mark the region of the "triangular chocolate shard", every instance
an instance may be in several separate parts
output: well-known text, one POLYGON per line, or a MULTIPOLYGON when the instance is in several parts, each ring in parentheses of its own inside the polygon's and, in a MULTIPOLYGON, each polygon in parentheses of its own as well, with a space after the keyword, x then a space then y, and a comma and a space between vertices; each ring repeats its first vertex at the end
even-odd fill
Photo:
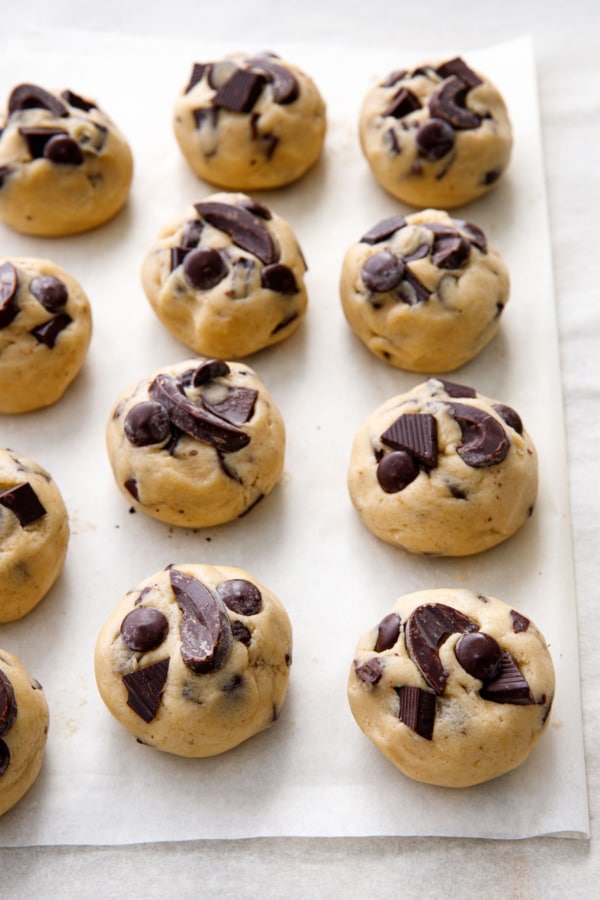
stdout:
POLYGON ((0 505, 12 511, 17 518, 22 527, 24 527, 34 521, 46 515, 46 510, 29 482, 24 482, 0 492, 0 505))
POLYGON ((127 702, 131 709, 147 723, 153 720, 157 714, 168 673, 170 658, 166 658, 156 663, 123 676, 123 681, 128 693, 128 698, 127 702))
POLYGON ((437 464, 437 423, 435 417, 430 414, 417 414, 411 413, 400 416, 381 436, 381 441, 396 450, 404 450, 412 454, 417 461, 428 468, 434 468, 437 464))
POLYGON ((432 740, 435 717, 435 695, 416 686, 394 687, 399 697, 399 707, 398 716, 401 721, 426 740, 432 740))
POLYGON ((480 692, 482 699, 498 703, 508 703, 518 705, 530 705, 535 703, 528 684, 518 667, 510 652, 505 650, 502 655, 502 660, 499 672, 495 678, 484 685, 480 692))
POLYGON ((35 337, 38 342, 44 344, 51 349, 55 346, 59 334, 72 323, 72 319, 68 314, 64 313, 56 316, 31 330, 31 334, 35 337))

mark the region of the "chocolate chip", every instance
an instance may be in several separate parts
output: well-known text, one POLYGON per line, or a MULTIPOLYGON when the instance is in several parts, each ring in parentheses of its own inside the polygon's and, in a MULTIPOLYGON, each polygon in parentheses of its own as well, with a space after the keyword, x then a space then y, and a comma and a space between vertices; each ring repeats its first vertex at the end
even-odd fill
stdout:
POLYGON ((227 276, 227 267, 223 258, 217 249, 210 248, 196 248, 186 254, 183 264, 184 275, 193 288, 200 290, 209 290, 221 282, 227 276))
POLYGON ((454 221, 457 227, 467 232, 468 238, 472 244, 478 248, 483 253, 487 253, 487 240, 482 229, 472 223, 467 222, 456 218, 454 221))
POLYGON ((382 652, 389 649, 394 646, 398 639, 401 627, 401 619, 395 612, 387 615, 379 622, 376 641, 374 648, 376 652, 382 652))
POLYGON ((403 261, 394 254, 388 251, 382 251, 369 257, 363 266, 361 274, 364 283, 368 290, 376 292, 384 292, 392 289, 398 285, 403 278, 405 269, 403 261))
POLYGON ((94 102, 82 97, 67 88, 61 94, 62 99, 66 101, 71 106, 82 111, 88 112, 98 107, 94 102))
POLYGON ((402 450, 386 453, 378 463, 376 473, 378 482, 384 493, 397 493, 409 485, 417 476, 419 471, 418 466, 413 458, 409 453, 402 450))
POLYGON ((381 436, 382 442, 396 450, 403 450, 408 452, 420 463, 429 469, 437 466, 437 423, 435 417, 430 414, 410 414, 400 415, 396 420, 381 436))
POLYGON ((29 482, 23 482, 12 487, 0 492, 0 505, 13 512, 22 527, 34 522, 46 515, 46 510, 29 482))
POLYGON ((200 219, 195 219, 187 222, 181 238, 181 247, 188 249, 196 247, 200 241, 202 232, 204 228, 204 223, 200 219))
POLYGON ((255 389, 240 387, 228 388, 223 399, 216 402, 210 402, 203 394, 202 399, 203 406, 210 412, 235 425, 242 425, 248 422, 253 416, 258 393, 255 389))
POLYGON ((394 215, 380 221, 361 237, 360 242, 372 245, 380 242, 392 236, 397 231, 406 226, 406 220, 404 216, 400 215, 394 215))
POLYGON ((474 87, 482 83, 481 79, 477 75, 460 57, 456 57, 440 65, 437 69, 438 74, 443 78, 447 78, 454 75, 459 78, 470 87, 474 87))
POLYGON ((399 286, 398 293, 400 299, 409 305, 427 302, 429 298, 429 291, 407 266, 403 278, 399 286))
POLYGON ((418 687, 405 685, 407 686, 395 687, 399 700, 398 718, 407 726, 426 740, 432 740, 435 717, 435 695, 418 687))
POLYGON ((392 116, 397 119, 402 118, 414 111, 421 108, 421 103, 416 95, 406 88, 402 87, 396 93, 386 108, 382 113, 383 117, 392 116))
POLYGON ((57 164, 66 165, 81 165, 84 159, 82 151, 78 143, 72 138, 66 135, 59 135, 52 136, 45 144, 43 153, 43 157, 57 164))
POLYGON ((11 756, 9 748, 5 741, 2 739, 0 739, 0 778, 6 771, 10 763, 11 756))
POLYGON ((251 632, 243 623, 236 619, 231 625, 233 639, 238 641, 246 646, 250 646, 252 639, 251 632))
POLYGON ((56 128, 34 127, 21 127, 18 132, 26 142, 30 154, 33 159, 38 159, 44 157, 47 143, 52 139, 58 137, 68 137, 67 132, 56 128))
POLYGON ((264 288, 274 291, 283 295, 292 295, 298 293, 298 288, 293 271, 288 266, 279 263, 275 263, 264 267, 261 273, 261 283, 264 288))
POLYGON ((249 616, 258 614, 262 608, 262 595, 258 587, 250 581, 243 579, 230 579, 220 584, 217 590, 220 597, 229 609, 242 615, 249 616))
POLYGON ((150 607, 138 606, 125 616, 121 624, 120 631, 122 637, 128 648, 134 651, 144 653, 156 648, 163 642, 168 632, 168 620, 160 610, 150 607))
POLYGON ((454 128, 447 122, 438 118, 432 118, 418 127, 415 137, 415 141, 418 153, 422 157, 429 160, 439 160, 449 153, 454 146, 455 140, 454 128))
POLYGON ((6 327, 11 323, 18 313, 17 294, 19 286, 19 281, 16 268, 9 262, 5 262, 0 267, 0 328, 6 327))
POLYGON ((68 289, 63 281, 51 275, 41 275, 35 277, 31 280, 29 288, 30 292, 41 305, 50 313, 55 313, 60 309, 65 306, 68 300, 68 289))
POLYGON ((354 661, 354 669, 357 676, 360 680, 366 684, 373 685, 377 684, 380 680, 382 676, 384 668, 384 662, 380 659, 376 657, 362 664, 358 664, 357 660, 354 661))
POLYGON ((216 594, 199 580, 173 568, 169 572, 170 581, 179 607, 183 615, 180 624, 180 633, 182 641, 180 651, 184 664, 194 672, 203 673, 214 671, 223 667, 230 653, 232 642, 232 634, 226 609, 223 603, 216 594))
POLYGON ((428 256, 430 251, 430 247, 428 243, 422 243, 411 253, 404 256, 405 263, 422 259, 428 256))
POLYGON ((530 624, 530 620, 523 615, 512 609, 510 612, 510 616, 512 621, 513 633, 519 633, 526 632, 528 629, 530 624))
POLYGON ((508 453, 510 447, 508 437, 504 429, 494 417, 477 407, 458 403, 445 404, 461 428, 462 442, 457 448, 457 452, 466 464, 476 468, 493 466, 502 462, 508 453))
POLYGON ((463 669, 472 676, 482 681, 487 681, 496 677, 501 664, 502 652, 498 643, 493 637, 482 632, 474 632, 462 635, 455 647, 455 654, 463 669))
POLYGON ((184 94, 189 93, 202 79, 210 64, 194 62, 193 65, 190 77, 187 85, 184 90, 184 94))
POLYGON ((500 669, 496 677, 485 684, 479 693, 484 700, 500 703, 508 703, 518 705, 530 705, 535 703, 528 684, 523 676, 511 654, 505 650, 502 654, 500 669))
POLYGON ((41 343, 52 349, 55 345, 58 337, 61 332, 71 324, 72 320, 68 314, 64 313, 58 315, 46 322, 32 329, 30 333, 41 343))
POLYGON ((6 734, 13 725, 17 717, 18 709, 12 684, 4 672, 0 669, 0 735, 6 734))
POLYGON ((134 671, 123 676, 123 681, 128 693, 127 703, 134 712, 147 723, 154 719, 158 711, 167 677, 170 661, 168 657, 151 665, 134 671))
POLYGON ((124 482, 124 487, 128 492, 135 500, 139 501, 138 484, 136 478, 130 478, 124 482))
POLYGON ((208 359, 200 363, 197 368, 192 372, 191 383, 194 387, 199 387, 214 379, 228 375, 231 371, 227 361, 216 359, 208 359))
POLYGON ((481 116, 466 107, 466 97, 470 86, 453 74, 436 88, 430 97, 429 104, 430 111, 432 116, 446 121, 456 129, 470 129, 477 128, 481 121, 481 116))
POLYGON ((228 234, 234 243, 242 249, 255 255, 266 265, 276 262, 279 255, 272 238, 268 231, 255 216, 243 207, 215 201, 207 201, 195 204, 196 212, 214 227, 228 234))
POLYGON ((441 382, 447 395, 454 398, 476 398, 477 392, 474 388, 440 378, 436 379, 441 382))
POLYGON ((264 74, 241 69, 237 69, 217 91, 212 101, 215 106, 239 113, 250 111, 258 99, 266 81, 264 74))
POLYGON ((482 179, 481 183, 486 186, 494 184, 500 177, 502 173, 501 170, 488 170, 484 175, 482 179))
POLYGON ((266 75, 268 81, 272 82, 273 100, 280 105, 286 105, 295 101, 299 95, 299 85, 295 77, 288 69, 266 57, 258 57, 246 61, 252 71, 266 75))
POLYGON ((161 443, 167 440, 171 432, 169 417, 163 406, 156 402, 150 401, 144 401, 132 406, 125 417, 124 426, 124 432, 129 442, 135 446, 141 447, 161 443))
POLYGON ((436 693, 441 694, 444 689, 448 675, 439 657, 439 648, 451 634, 474 632, 478 630, 478 625, 471 619, 457 610, 444 604, 436 603, 418 606, 409 617, 405 629, 405 637, 408 654, 419 670, 427 683, 436 693))
POLYGON ((470 254, 470 243, 457 232, 450 234, 435 234, 432 250, 432 263, 437 267, 443 269, 458 269, 464 267, 468 261, 470 254))
POLYGON ((36 85, 27 83, 23 83, 16 86, 12 91, 9 97, 8 104, 8 110, 9 114, 17 111, 34 108, 41 108, 47 110, 57 117, 65 117, 69 115, 67 108, 61 101, 48 91, 36 85))
POLYGON ((505 423, 520 435, 522 435, 524 430, 522 421, 518 413, 512 408, 503 404, 494 404, 493 409, 498 413, 505 423))

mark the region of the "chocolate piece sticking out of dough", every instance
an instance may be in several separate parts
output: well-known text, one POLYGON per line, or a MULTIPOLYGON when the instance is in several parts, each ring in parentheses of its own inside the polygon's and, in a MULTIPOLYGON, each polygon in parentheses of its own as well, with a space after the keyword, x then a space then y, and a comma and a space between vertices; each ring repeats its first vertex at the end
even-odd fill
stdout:
POLYGON ((263 287, 279 293, 283 295, 292 295, 298 293, 298 288, 293 271, 288 266, 278 263, 274 263, 263 268, 261 272, 261 283, 263 287))
POLYGON ((251 198, 244 197, 237 201, 237 205, 242 208, 245 209, 254 215, 266 221, 272 220, 272 213, 269 208, 259 201, 251 198))
POLYGON ((0 493, 0 505, 10 510, 14 513, 22 527, 24 527, 32 522, 36 521, 46 515, 46 510, 29 482, 23 482, 0 493))
POLYGON ((446 269, 458 269, 465 266, 470 256, 470 243, 456 231, 452 233, 442 234, 436 234, 434 238, 432 252, 432 263, 439 268, 446 269))
POLYGON ((20 127, 19 134, 25 139, 30 154, 33 159, 38 159, 44 157, 47 143, 52 139, 58 137, 68 137, 68 133, 62 129, 43 127, 20 127))
POLYGON ((180 651, 184 664, 194 672, 203 673, 214 671, 223 667, 230 653, 233 638, 226 608, 217 595, 199 580, 176 569, 170 569, 169 576, 178 606, 183 614, 180 624, 180 633, 182 641, 180 651))
POLYGON ((397 119, 402 118, 414 111, 421 108, 421 104, 417 96, 411 91, 406 88, 401 87, 394 96, 386 109, 382 113, 383 117, 392 116, 397 119))
POLYGON ((240 426, 248 422, 253 416, 258 393, 255 389, 240 387, 227 388, 226 396, 218 402, 211 402, 202 394, 202 403, 207 410, 234 425, 240 426))
POLYGON ((30 292, 41 305, 50 313, 55 313, 60 309, 65 306, 68 300, 68 291, 66 286, 62 280, 51 275, 40 275, 34 277, 31 281, 29 287, 30 292))
POLYGON ((168 415, 165 409, 161 404, 151 401, 144 401, 132 406, 125 417, 124 426, 124 433, 131 444, 140 447, 161 443, 167 440, 171 433, 171 429, 168 415))
POLYGON ((429 298, 429 292, 427 289, 408 267, 406 268, 403 280, 400 283, 398 291, 399 298, 404 302, 410 305, 427 302, 429 298))
POLYGON ((168 632, 168 620, 160 610, 152 607, 137 606, 134 610, 127 614, 121 623, 120 632, 123 639, 128 648, 136 652, 147 652, 159 646, 164 640, 168 632))
POLYGON ((17 271, 11 262, 5 262, 0 267, 0 328, 6 327, 11 323, 18 313, 19 309, 17 302, 17 295, 19 284, 17 271))
POLYGON ((354 664, 355 673, 360 680, 366 684, 375 685, 380 681, 383 673, 384 665, 381 659, 375 657, 360 665, 355 659, 354 664))
POLYGON ((398 718, 407 726, 426 740, 432 740, 435 717, 435 695, 416 686, 405 685, 400 687, 395 687, 399 700, 398 718))
POLYGON ((475 246, 483 253, 487 253, 487 240, 484 233, 481 228, 473 224, 460 219, 455 219, 454 221, 457 227, 467 232, 470 242, 475 246))
POLYGON ((0 777, 5 773, 9 766, 11 757, 9 747, 3 739, 0 739, 0 777))
POLYGON ((374 649, 377 652, 382 652, 389 649, 394 646, 398 639, 401 627, 401 618, 395 613, 390 613, 379 622, 377 636, 374 649))
POLYGON ((466 464, 476 468, 493 466, 503 461, 509 450, 509 441, 505 430, 495 418, 485 411, 473 406, 457 403, 445 404, 460 426, 462 434, 462 444, 457 447, 457 452, 466 464))
POLYGON ((434 468, 437 464, 437 423, 435 417, 430 414, 411 413, 399 416, 396 420, 381 436, 382 442, 396 450, 403 450, 409 452, 420 463, 428 468, 434 468))
POLYGON ((58 337, 60 333, 71 324, 72 320, 68 314, 64 313, 58 315, 46 322, 32 329, 30 333, 40 342, 52 349, 55 345, 58 337))
POLYGON ((184 90, 184 94, 189 93, 202 79, 205 73, 211 64, 194 62, 188 83, 184 90))
POLYGON ((494 404, 493 409, 498 413, 505 423, 520 435, 523 433, 523 423, 518 413, 511 407, 501 404, 494 404))
POLYGON ((82 97, 67 88, 61 93, 61 97, 71 106, 75 107, 77 109, 88 112, 99 107, 92 101, 82 97))
POLYGON ((360 242, 372 245, 380 242, 390 237, 397 231, 406 226, 406 220, 404 216, 400 215, 394 215, 378 222, 366 233, 360 238, 360 242))
POLYGON ((10 730, 16 719, 18 711, 14 690, 11 682, 2 670, 0 670, 0 735, 4 735, 10 730))
POLYGON ((183 248, 190 249, 198 246, 204 226, 204 222, 199 219, 193 219, 186 223, 181 239, 181 247, 183 248))
POLYGON ((200 216, 216 228, 227 233, 234 243, 242 249, 255 255, 266 265, 276 262, 278 257, 278 253, 273 240, 266 228, 258 221, 256 216, 243 207, 215 201, 206 201, 195 204, 195 208, 200 216))
POLYGON ((79 145, 74 139, 67 135, 57 134, 50 138, 44 145, 43 157, 57 164, 64 165, 82 165, 84 158, 83 153, 79 145))
POLYGON ((502 660, 502 651, 498 643, 493 637, 479 631, 462 635, 455 647, 455 654, 463 669, 475 678, 484 681, 489 681, 497 676, 502 660))
POLYGON ((297 80, 289 70, 266 56, 259 56, 246 61, 252 71, 266 75, 267 81, 272 82, 273 100, 280 105, 286 105, 295 101, 299 95, 299 86, 297 80))
POLYGON ((419 670, 427 683, 436 693, 441 694, 444 689, 448 675, 439 657, 439 648, 450 635, 457 632, 461 633, 476 632, 479 626, 471 619, 457 610, 444 604, 435 603, 417 607, 409 617, 405 629, 405 637, 408 654, 419 670))
POLYGON ((526 632, 528 629, 530 624, 530 620, 526 617, 513 609, 510 612, 510 616, 512 621, 513 631, 515 633, 519 633, 526 632))
POLYGON ((236 620, 231 625, 233 639, 240 642, 246 646, 250 646, 252 639, 251 631, 241 622, 236 620))
POLYGON ((461 79, 452 74, 436 88, 430 97, 429 104, 430 111, 432 116, 446 121, 456 129, 463 130, 477 128, 481 121, 481 116, 466 107, 466 97, 470 87, 461 79))
POLYGON ((386 292, 396 287, 404 277, 405 269, 403 261, 394 254, 388 251, 382 251, 368 258, 362 268, 361 275, 367 289, 376 292, 386 292))
POLYGON ((127 674, 123 676, 123 681, 128 693, 127 703, 134 712, 147 723, 154 719, 158 711, 167 677, 170 661, 168 657, 155 663, 127 674))
POLYGON ((530 705, 535 703, 528 684, 519 669, 511 654, 507 651, 503 651, 499 673, 494 679, 486 682, 480 692, 480 696, 485 700, 500 703, 508 703, 518 705, 530 705))
POLYGON ((456 398, 476 398, 477 392, 473 387, 464 385, 446 380, 439 377, 437 380, 441 382, 444 387, 445 392, 451 397, 456 398))
POLYGON ((9 97, 8 104, 8 110, 9 114, 19 111, 32 108, 41 108, 47 110, 57 117, 65 117, 69 115, 67 108, 61 101, 48 91, 43 88, 33 84, 28 83, 24 83, 16 86, 12 91, 9 97))
POLYGON ((376 472, 379 485, 385 493, 397 493, 412 483, 419 473, 418 465, 412 455, 402 449, 385 454, 378 463, 376 472))
POLYGON ((439 160, 449 153, 454 148, 455 138, 455 132, 452 126, 442 119, 432 118, 419 126, 415 136, 415 142, 419 156, 429 160, 439 160))
POLYGON ((186 278, 193 288, 200 290, 209 290, 221 282, 227 276, 227 267, 219 251, 213 248, 199 247, 188 252, 185 256, 183 263, 183 271, 186 278))
POLYGON ((251 582, 245 579, 230 579, 220 584, 217 589, 217 593, 229 609, 241 615, 250 616, 258 614, 262 608, 262 595, 258 587, 251 582))
POLYGON ((124 482, 124 487, 128 492, 134 499, 139 501, 139 495, 138 484, 136 479, 132 477, 124 482))
POLYGON ((217 107, 240 113, 250 111, 256 102, 266 82, 266 78, 263 74, 238 68, 217 91, 212 100, 213 104, 217 107))
POLYGON ((456 57, 440 65, 437 69, 438 74, 445 78, 447 78, 453 75, 459 78, 470 87, 474 87, 482 83, 481 79, 475 73, 460 57, 456 57))

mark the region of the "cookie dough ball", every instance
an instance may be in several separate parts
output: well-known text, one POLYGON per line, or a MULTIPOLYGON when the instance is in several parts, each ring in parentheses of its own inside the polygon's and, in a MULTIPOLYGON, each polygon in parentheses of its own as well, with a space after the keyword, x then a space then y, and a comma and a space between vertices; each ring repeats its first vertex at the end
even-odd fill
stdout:
POLYGON ((37 463, 8 449, 0 449, 0 623, 20 619, 36 606, 48 592, 62 571, 66 555, 69 536, 68 514, 58 488, 48 472, 37 463))
POLYGON ((165 227, 145 258, 142 267, 142 282, 147 298, 159 318, 174 336, 199 354, 228 359, 244 357, 287 338, 299 325, 306 311, 307 295, 304 283, 305 261, 297 240, 289 224, 261 203, 252 200, 243 194, 217 193, 190 207, 177 219, 165 227))
POLYGON ((90 343, 92 327, 91 309, 87 296, 77 281, 60 267, 49 260, 30 258, 0 259, 0 413, 23 413, 51 405, 59 399, 80 371, 90 343))
POLYGON ((403 202, 419 207, 436 207, 447 209, 467 203, 486 193, 495 186, 508 165, 512 148, 512 128, 503 98, 494 85, 483 75, 474 71, 459 57, 443 62, 427 63, 409 71, 394 71, 367 92, 360 111, 359 132, 362 149, 375 178, 385 190, 403 202))
POLYGON ((194 63, 189 82, 175 103, 174 132, 181 151, 190 166, 198 176, 215 185, 232 190, 259 190, 281 187, 299 179, 315 164, 321 155, 326 129, 326 111, 325 104, 313 80, 299 68, 270 52, 252 56, 236 53, 215 62, 194 63))
POLYGON ((285 430, 282 417, 264 385, 253 370, 242 364, 219 360, 189 359, 156 371, 149 378, 124 391, 115 403, 107 427, 106 437, 109 458, 117 485, 135 508, 168 524, 194 528, 218 525, 246 514, 276 485, 282 475, 285 449, 285 430))
POLYGON ((244 570, 234 567, 187 564, 171 566, 147 579, 125 595, 100 632, 95 651, 95 674, 100 695, 113 716, 142 743, 183 757, 206 757, 223 753, 269 727, 277 720, 286 696, 292 649, 292 630, 286 611, 275 595, 244 570))
POLYGON ((547 726, 554 696, 555 680, 552 660, 543 636, 529 619, 499 599, 463 589, 424 590, 401 597, 386 616, 360 638, 348 681, 348 698, 355 721, 371 741, 401 771, 414 780, 447 787, 466 787, 493 779, 519 766, 528 758, 547 726))
POLYGON ((471 387, 432 378, 408 392, 391 398, 372 413, 358 430, 353 443, 348 474, 348 486, 351 499, 364 524, 380 539, 414 553, 447 556, 460 556, 478 553, 505 540, 515 533, 532 513, 537 494, 537 456, 534 445, 517 412, 504 404, 483 396, 471 387))
POLYGON ((46 699, 41 685, 31 677, 16 657, 5 650, 0 650, 0 816, 12 808, 33 785, 41 768, 46 744, 49 721, 49 714, 46 699))
POLYGON ((128 197, 133 171, 132 155, 127 141, 107 115, 93 101, 81 97, 69 90, 51 91, 33 84, 19 84, 11 92, 6 113, 0 120, 0 219, 18 232, 48 237, 68 235, 95 228, 110 219, 122 208, 128 197))
POLYGON ((429 209, 406 217, 399 215, 380 221, 347 250, 343 262, 340 291, 343 310, 352 329, 371 352, 390 365, 409 371, 439 373, 456 369, 478 354, 491 340, 498 330, 501 314, 509 298, 509 274, 501 255, 488 242, 480 227, 451 217, 447 212, 429 209))

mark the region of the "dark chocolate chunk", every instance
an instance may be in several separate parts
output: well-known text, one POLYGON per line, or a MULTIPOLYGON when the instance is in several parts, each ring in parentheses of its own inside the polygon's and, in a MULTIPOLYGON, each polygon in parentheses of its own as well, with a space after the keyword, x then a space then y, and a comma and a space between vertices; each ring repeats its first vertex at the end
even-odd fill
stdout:
POLYGON ((454 148, 455 138, 454 128, 447 122, 442 119, 432 118, 419 126, 415 136, 415 142, 419 156, 429 160, 439 160, 449 153, 454 148))
POLYGON ((409 305, 427 302, 429 298, 429 291, 414 274, 408 267, 405 267, 404 277, 399 286, 398 293, 401 300, 409 305))
POLYGON ((396 93, 382 114, 384 117, 391 116, 398 119, 402 118, 414 111, 421 108, 421 104, 417 96, 407 88, 401 87, 396 93))
POLYGON ((488 170, 484 175, 482 179, 482 184, 486 185, 490 185, 495 183, 500 177, 502 173, 501 170, 488 170))
POLYGON ((243 623, 236 619, 231 625, 233 639, 240 642, 246 646, 250 646, 252 640, 252 636, 250 630, 243 623))
POLYGON ((227 388, 226 396, 218 402, 210 402, 203 394, 202 399, 203 406, 209 411, 234 425, 240 426, 248 422, 253 416, 258 393, 255 389, 240 387, 227 388))
POLYGON ((215 91, 222 87, 234 73, 238 67, 235 62, 229 59, 222 59, 209 65, 207 79, 210 86, 215 91))
POLYGON ((382 660, 374 656, 373 658, 359 665, 357 660, 354 661, 354 669, 357 676, 360 680, 366 684, 373 685, 377 684, 380 680, 383 674, 384 664, 382 660))
POLYGON ((170 248, 170 271, 172 272, 182 264, 190 251, 190 249, 182 246, 177 246, 170 248))
POLYGON ((219 359, 206 359, 192 372, 191 383, 194 387, 199 387, 210 381, 220 377, 224 377, 230 373, 230 368, 227 362, 219 359))
POLYGON ((390 237, 397 231, 406 226, 406 220, 404 216, 400 215, 395 215, 384 219, 375 224, 370 230, 361 237, 360 242, 372 245, 380 242, 390 237))
POLYGON ((134 712, 147 723, 154 719, 158 711, 167 677, 170 661, 168 657, 155 663, 127 674, 123 676, 123 681, 128 693, 127 703, 134 712))
POLYGON ((382 652, 389 649, 394 646, 397 641, 400 634, 401 624, 401 619, 395 612, 387 615, 379 622, 376 640, 374 650, 377 652, 382 652))
POLYGON ((245 579, 232 579, 221 583, 217 589, 218 594, 228 608, 242 615, 249 616, 258 614, 262 608, 262 595, 258 587, 251 582, 245 579))
POLYGON ((169 418, 165 408, 158 403, 151 401, 144 401, 132 406, 125 417, 124 426, 124 433, 131 444, 139 447, 162 443, 168 439, 171 433, 169 418))
POLYGON ((184 94, 189 93, 202 79, 210 64, 194 62, 189 80, 184 90, 184 94))
POLYGON ((286 105, 292 103, 299 97, 299 85, 293 74, 285 67, 275 62, 270 58, 261 56, 246 61, 252 71, 261 73, 266 76, 267 80, 272 83, 273 99, 277 104, 286 105))
POLYGON ((5 773, 9 766, 11 756, 10 751, 8 746, 4 740, 0 738, 0 777, 5 773))
POLYGON ((460 219, 455 219, 454 221, 457 227, 466 232, 471 243, 479 249, 483 253, 487 253, 487 239, 482 229, 475 225, 460 219))
POLYGON ((199 131, 206 124, 207 124, 214 129, 217 125, 219 113, 219 109, 211 107, 211 108, 200 107, 192 110, 192 115, 194 119, 196 127, 199 131))
POLYGON ((217 249, 200 247, 192 250, 186 254, 183 264, 184 275, 193 288, 199 290, 209 290, 221 282, 227 276, 227 265, 217 249))
POLYGON ((384 455, 378 463, 376 473, 378 482, 383 491, 387 493, 396 493, 404 489, 417 477, 419 470, 417 463, 411 454, 402 450, 397 450, 384 455))
POLYGON ((457 452, 466 464, 474 468, 489 467, 501 463, 508 453, 510 445, 507 434, 502 426, 493 416, 477 407, 458 403, 445 404, 460 426, 462 435, 462 443, 457 448, 457 452))
POLYGON ((84 157, 82 151, 77 141, 67 135, 56 134, 44 144, 43 157, 57 164, 66 165, 82 165, 84 157))
POLYGON ((136 479, 132 477, 124 482, 124 487, 128 492, 135 500, 139 501, 138 483, 136 479))
POLYGON ((196 247, 200 241, 202 232, 204 228, 204 224, 202 220, 198 219, 194 219, 187 222, 181 238, 181 247, 188 249, 196 247))
POLYGON ((526 617, 515 610, 513 608, 510 612, 510 616, 512 621, 513 631, 515 633, 519 633, 526 632, 528 629, 530 624, 530 620, 526 617))
POLYGON ((8 110, 9 114, 18 111, 33 108, 41 108, 47 110, 57 117, 65 117, 69 115, 67 108, 61 101, 48 91, 36 85, 27 83, 23 83, 16 86, 12 91, 9 97, 8 104, 8 110))
POLYGON ((256 102, 267 80, 263 74, 242 69, 237 69, 217 91, 212 100, 213 104, 217 107, 240 113, 250 111, 256 102))
POLYGON ((502 654, 500 669, 496 677, 485 683, 479 694, 485 700, 500 703, 508 703, 518 705, 530 705, 535 703, 528 684, 523 676, 510 652, 505 650, 502 654))
POLYGON ((67 88, 61 94, 62 99, 66 101, 71 106, 82 111, 88 112, 98 107, 94 102, 82 97, 67 88))
POLYGON ((407 686, 395 687, 399 700, 398 718, 407 726, 426 740, 432 740, 435 717, 435 694, 415 686, 407 686))
POLYGON ((207 201, 195 204, 196 212, 214 227, 227 233, 235 244, 242 249, 255 255, 266 265, 276 262, 279 254, 270 233, 253 214, 243 207, 235 205, 213 201, 207 201))
POLYGON ((6 327, 11 323, 18 313, 17 294, 19 286, 19 281, 16 268, 9 262, 4 262, 0 267, 0 328, 6 327))
POLYGON ((483 82, 477 75, 460 57, 456 57, 440 65, 437 69, 438 74, 443 78, 447 78, 453 75, 459 78, 470 87, 474 87, 483 82))
POLYGON ((368 290, 376 292, 384 292, 392 289, 398 285, 404 276, 405 268, 403 261, 394 254, 388 251, 382 251, 369 257, 363 266, 361 274, 364 283, 368 290))
POLYGON ((470 243, 457 232, 451 234, 435 234, 432 250, 432 263, 439 268, 444 269, 458 269, 464 267, 468 261, 471 247, 470 243))
POLYGON ((13 512, 23 527, 41 518, 46 514, 46 510, 29 482, 23 482, 12 487, 0 492, 0 505, 13 512))
POLYGON ((55 346, 57 338, 61 332, 71 324, 72 320, 68 314, 64 313, 56 316, 44 323, 34 328, 30 332, 39 342, 44 344, 51 349, 55 346))
POLYGON ((173 568, 168 572, 177 603, 183 615, 180 624, 180 633, 182 641, 180 651, 184 664, 194 672, 203 673, 214 671, 223 667, 230 653, 233 638, 227 612, 222 600, 210 589, 197 579, 173 568))
POLYGON ((455 646, 455 654, 463 669, 472 676, 482 681, 489 681, 497 676, 501 663, 502 651, 498 643, 493 637, 479 631, 462 635, 455 646))
POLYGON ((4 672, 0 669, 0 735, 6 734, 13 725, 17 717, 18 709, 12 684, 4 672))
POLYGON ((68 291, 64 282, 58 278, 51 275, 40 275, 35 277, 31 280, 29 288, 30 292, 43 307, 50 313, 55 313, 60 309, 65 306, 68 300, 68 291))
POLYGON ((500 416, 506 424, 520 435, 522 435, 524 430, 522 421, 518 413, 512 408, 503 404, 494 404, 493 408, 500 416))
POLYGON ((429 106, 432 117, 445 120, 456 129, 470 129, 477 128, 481 121, 481 116, 466 107, 466 99, 469 87, 466 83, 456 76, 452 75, 441 83, 433 92, 429 101, 429 106))
POLYGON ((435 417, 430 414, 417 414, 411 413, 399 416, 396 420, 381 436, 382 442, 396 450, 403 450, 409 453, 420 463, 429 469, 437 466, 437 423, 435 417))
POLYGON ((19 129, 19 133, 26 142, 30 154, 33 159, 38 159, 44 156, 46 145, 52 138, 59 137, 68 137, 67 132, 61 129, 42 127, 23 127, 19 129))
POLYGON ((237 201, 237 205, 245 209, 254 215, 266 221, 272 220, 272 212, 266 205, 252 198, 243 198, 237 201))
POLYGON ((471 619, 457 610, 444 604, 435 603, 418 606, 409 617, 405 629, 406 646, 409 655, 430 687, 439 695, 443 692, 448 675, 439 657, 439 648, 451 634, 458 632, 463 634, 478 631, 478 625, 471 619))
POLYGON ((176 380, 169 375, 159 374, 149 387, 150 397, 165 408, 172 424, 188 435, 225 453, 234 452, 247 445, 251 438, 244 432, 190 400, 182 393, 176 380))
POLYGON ((428 243, 422 243, 411 253, 404 256, 405 263, 422 259, 428 256, 430 251, 430 247, 428 243))
POLYGON ((123 639, 128 648, 134 651, 144 653, 156 648, 163 642, 168 632, 168 620, 160 610, 152 607, 137 606, 134 610, 127 614, 121 623, 120 632, 123 639))
POLYGON ((261 285, 265 288, 274 291, 283 295, 292 295, 298 293, 298 288, 293 271, 286 265, 279 263, 274 263, 263 268, 261 274, 261 285))
POLYGON ((446 380, 441 378, 436 379, 441 382, 444 387, 445 392, 451 397, 456 398, 476 398, 477 392, 473 387, 464 385, 446 380))

